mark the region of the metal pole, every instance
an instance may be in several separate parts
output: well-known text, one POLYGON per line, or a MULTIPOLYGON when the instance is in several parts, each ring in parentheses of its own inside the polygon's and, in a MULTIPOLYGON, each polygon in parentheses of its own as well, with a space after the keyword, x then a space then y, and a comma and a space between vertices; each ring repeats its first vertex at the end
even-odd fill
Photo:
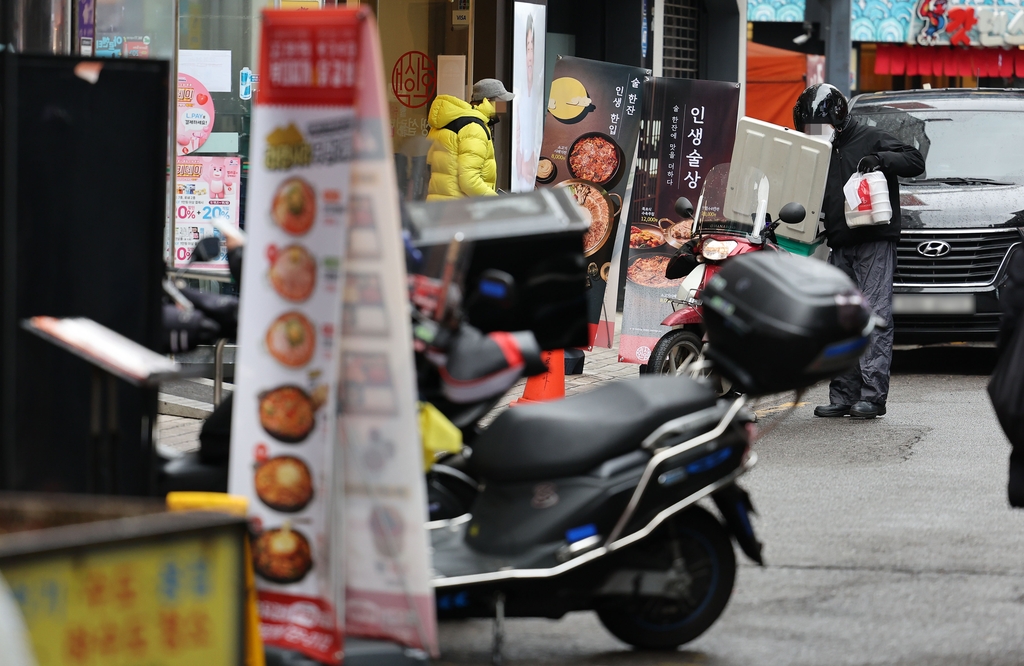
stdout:
POLYGON ((18 52, 63 55, 72 54, 72 33, 74 0, 47 0, 43 2, 31 0, 7 0, 12 3, 13 25, 9 28, 15 48, 18 52))
POLYGON ((849 96, 851 91, 850 72, 850 61, 852 46, 850 27, 851 21, 851 0, 826 0, 827 4, 828 18, 825 37, 826 49, 826 81, 842 91, 844 95, 849 96))
POLYGON ((223 362, 224 350, 227 340, 223 338, 217 340, 215 345, 214 364, 215 365, 214 372, 215 375, 214 380, 213 403, 215 407, 220 405, 222 401, 223 379, 223 362))

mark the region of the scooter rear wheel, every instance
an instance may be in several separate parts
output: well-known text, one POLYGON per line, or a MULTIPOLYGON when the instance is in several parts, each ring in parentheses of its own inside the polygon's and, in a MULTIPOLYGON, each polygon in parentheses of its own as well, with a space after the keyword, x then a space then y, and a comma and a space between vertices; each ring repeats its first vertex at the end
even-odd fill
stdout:
POLYGON ((638 648, 655 650, 672 649, 696 639, 714 623, 725 609, 735 583, 736 559, 729 533, 715 517, 701 507, 692 507, 679 516, 670 527, 630 550, 623 568, 666 575, 663 595, 643 594, 643 584, 640 593, 610 597, 597 609, 599 619, 608 631, 621 640, 638 648))

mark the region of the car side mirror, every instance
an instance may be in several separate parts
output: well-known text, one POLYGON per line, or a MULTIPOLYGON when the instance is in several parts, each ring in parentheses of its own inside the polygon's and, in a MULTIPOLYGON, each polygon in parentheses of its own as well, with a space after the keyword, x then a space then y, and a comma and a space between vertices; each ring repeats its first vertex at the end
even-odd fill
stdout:
POLYGON ((779 213, 779 220, 787 224, 798 224, 804 220, 806 216, 806 209, 799 203, 795 202, 791 202, 782 207, 779 213))
POLYGON ((198 261, 205 262, 209 262, 217 259, 221 253, 221 246, 220 239, 214 236, 209 236, 199 241, 195 247, 190 258, 190 262, 198 261))
POLYGON ((676 200, 674 207, 676 213, 683 218, 693 218, 694 209, 693 205, 687 197, 681 197, 676 200))

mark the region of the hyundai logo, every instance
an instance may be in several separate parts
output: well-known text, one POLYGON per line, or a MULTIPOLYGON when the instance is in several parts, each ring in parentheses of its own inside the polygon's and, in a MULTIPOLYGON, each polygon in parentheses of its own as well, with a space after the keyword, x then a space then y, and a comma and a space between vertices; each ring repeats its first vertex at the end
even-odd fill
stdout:
POLYGON ((923 256, 935 258, 944 256, 951 251, 951 246, 947 243, 943 241, 932 240, 920 243, 917 247, 917 252, 923 256))

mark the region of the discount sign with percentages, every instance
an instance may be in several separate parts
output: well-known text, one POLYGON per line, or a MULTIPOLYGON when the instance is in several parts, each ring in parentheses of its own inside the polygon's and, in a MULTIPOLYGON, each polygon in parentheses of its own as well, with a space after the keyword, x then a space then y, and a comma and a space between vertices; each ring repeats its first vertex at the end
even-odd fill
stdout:
MULTIPOLYGON (((215 234, 214 223, 219 220, 237 228, 239 221, 239 197, 241 161, 236 157, 178 156, 176 164, 175 230, 174 260, 176 268, 189 265, 192 253, 197 243, 204 238, 215 234)), ((196 263, 190 265, 199 268, 227 268, 226 255, 222 253, 214 262, 196 263)))

